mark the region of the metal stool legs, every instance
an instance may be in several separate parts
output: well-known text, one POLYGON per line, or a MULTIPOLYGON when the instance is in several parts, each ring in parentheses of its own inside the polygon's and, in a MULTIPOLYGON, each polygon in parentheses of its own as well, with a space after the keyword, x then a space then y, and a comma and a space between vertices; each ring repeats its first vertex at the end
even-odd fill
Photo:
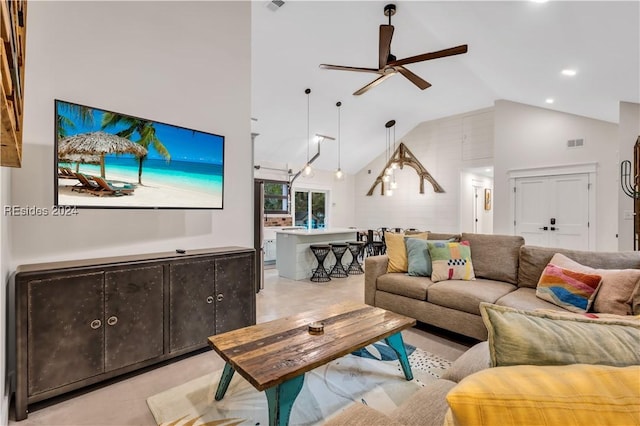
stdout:
POLYGON ((344 254, 348 248, 348 244, 344 243, 331 243, 331 249, 335 257, 336 262, 333 266, 329 275, 333 278, 345 278, 349 275, 342 264, 342 258, 344 254))
POLYGON ((364 248, 365 244, 364 242, 348 242, 349 245, 348 248, 352 256, 352 260, 348 267, 347 272, 350 275, 356 275, 364 273, 361 263, 360 259, 360 255, 364 248))
POLYGON ((324 261, 326 257, 331 250, 331 247, 328 245, 311 245, 310 249, 316 258, 318 265, 315 269, 312 270, 312 275, 310 280, 314 282, 327 282, 331 280, 331 279, 324 265, 324 261))

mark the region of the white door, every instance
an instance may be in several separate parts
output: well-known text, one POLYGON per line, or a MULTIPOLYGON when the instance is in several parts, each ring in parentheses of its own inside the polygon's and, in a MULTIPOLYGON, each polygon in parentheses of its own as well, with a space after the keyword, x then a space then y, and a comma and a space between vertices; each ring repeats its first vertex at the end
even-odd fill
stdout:
POLYGON ((589 178, 588 174, 567 175, 521 178, 516 179, 515 188, 515 233, 524 237, 527 244, 540 246, 587 250, 589 246, 589 178))

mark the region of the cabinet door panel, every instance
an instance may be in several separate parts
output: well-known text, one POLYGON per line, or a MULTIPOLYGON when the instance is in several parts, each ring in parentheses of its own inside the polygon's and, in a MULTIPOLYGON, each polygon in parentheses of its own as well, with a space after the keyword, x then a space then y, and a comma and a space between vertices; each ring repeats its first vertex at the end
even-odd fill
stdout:
POLYGON ((105 371, 109 371, 163 355, 163 266, 142 267, 105 272, 105 371))
POLYGON ((216 260, 215 280, 216 286, 216 316, 215 321, 217 334, 255 324, 255 301, 254 278, 254 256, 249 254, 235 256, 221 257, 216 260))
POLYGON ((104 300, 103 287, 103 272, 81 274, 29 281, 28 286, 28 387, 30 396, 36 394, 82 380, 102 373, 104 369, 104 324, 102 324, 104 300))
POLYGON ((206 346, 208 336, 215 334, 214 316, 215 304, 214 283, 215 259, 209 259, 198 261, 178 262, 170 264, 170 352, 190 348, 194 348, 206 346))

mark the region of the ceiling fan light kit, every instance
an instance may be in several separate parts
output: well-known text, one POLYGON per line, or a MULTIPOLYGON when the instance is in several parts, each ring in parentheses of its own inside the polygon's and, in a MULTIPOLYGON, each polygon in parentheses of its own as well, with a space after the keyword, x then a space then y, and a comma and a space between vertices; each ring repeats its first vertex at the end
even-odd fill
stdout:
POLYGON ((320 64, 320 68, 332 70, 363 72, 379 74, 379 77, 356 91, 352 94, 357 96, 365 93, 388 78, 398 73, 402 75, 410 81, 420 89, 424 90, 432 85, 411 71, 404 67, 404 65, 466 53, 469 50, 466 44, 443 50, 418 55, 398 60, 391 52, 391 43, 394 31, 394 27, 391 24, 391 18, 396 12, 396 4, 387 4, 384 8, 384 15, 389 18, 388 24, 380 25, 379 34, 379 59, 378 68, 368 68, 336 65, 324 64, 320 64))

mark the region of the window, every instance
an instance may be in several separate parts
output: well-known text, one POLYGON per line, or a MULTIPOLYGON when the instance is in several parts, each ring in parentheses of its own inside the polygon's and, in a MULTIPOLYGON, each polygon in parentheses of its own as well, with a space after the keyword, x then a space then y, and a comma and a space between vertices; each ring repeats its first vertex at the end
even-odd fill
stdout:
POLYGON ((289 214, 289 183, 282 181, 272 181, 264 180, 264 214, 289 214))
POLYGON ((325 228, 326 214, 326 192, 300 191, 296 190, 295 193, 295 226, 303 226, 309 229, 325 228))

